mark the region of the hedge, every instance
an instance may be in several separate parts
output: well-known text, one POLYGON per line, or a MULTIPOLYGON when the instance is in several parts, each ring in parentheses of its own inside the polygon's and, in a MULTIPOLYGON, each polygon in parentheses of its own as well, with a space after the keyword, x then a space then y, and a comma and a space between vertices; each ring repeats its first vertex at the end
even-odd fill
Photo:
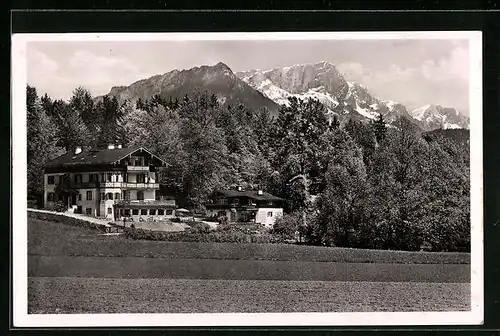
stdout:
POLYGON ((160 241, 183 242, 201 242, 224 243, 258 243, 262 244, 271 243, 284 243, 284 241, 269 234, 247 234, 239 232, 223 232, 225 231, 197 232, 188 231, 182 232, 168 232, 154 231, 132 228, 125 228, 124 232, 126 238, 137 240, 151 240, 160 241))
POLYGON ((40 220, 61 223, 73 226, 94 229, 105 232, 106 230, 106 226, 81 219, 71 217, 53 213, 46 213, 31 211, 28 210, 28 217, 40 220))

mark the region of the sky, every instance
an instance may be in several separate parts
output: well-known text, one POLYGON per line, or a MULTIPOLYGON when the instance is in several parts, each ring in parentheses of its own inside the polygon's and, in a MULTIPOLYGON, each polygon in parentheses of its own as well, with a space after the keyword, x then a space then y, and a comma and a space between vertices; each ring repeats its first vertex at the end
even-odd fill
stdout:
POLYGON ((437 104, 456 108, 465 115, 469 113, 469 48, 467 40, 407 40, 362 40, 256 41, 177 41, 91 42, 87 41, 73 42, 29 42, 27 52, 27 76, 28 84, 36 87, 40 96, 46 93, 54 99, 69 99, 74 88, 82 85, 94 95, 108 94, 112 86, 129 85, 138 80, 165 73, 175 69, 181 70, 203 65, 213 65, 221 61, 228 65, 234 72, 255 69, 264 69, 325 61, 334 64, 347 80, 362 84, 375 96, 383 100, 392 100, 403 103, 411 110, 429 104, 437 104))

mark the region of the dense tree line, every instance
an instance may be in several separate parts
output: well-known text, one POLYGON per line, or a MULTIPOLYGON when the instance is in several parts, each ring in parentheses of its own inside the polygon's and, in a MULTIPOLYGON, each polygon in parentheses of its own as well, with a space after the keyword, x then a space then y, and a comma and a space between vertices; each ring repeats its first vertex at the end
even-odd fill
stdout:
POLYGON ((276 117, 265 109, 256 111, 240 106, 222 106, 215 95, 199 91, 180 99, 157 96, 131 104, 127 101, 120 105, 115 98, 103 97, 95 100, 84 88, 77 88, 67 102, 59 100, 53 101, 46 95, 39 98, 34 88, 27 86, 28 137, 28 196, 39 201, 43 187, 41 168, 46 162, 76 146, 101 147, 116 141, 126 145, 142 145, 165 159, 169 165, 160 175, 162 188, 175 195, 180 206, 201 209, 209 194, 216 189, 239 185, 249 189, 261 188, 286 199, 286 215, 277 222, 275 232, 290 235, 299 230, 310 244, 389 249, 418 250, 425 244, 438 251, 468 251, 470 242, 469 169, 469 147, 440 136, 423 137, 411 122, 402 118, 388 128, 381 116, 370 124, 352 120, 342 125, 335 118, 329 120, 324 106, 316 100, 302 100, 290 98, 288 106, 282 106, 276 117))

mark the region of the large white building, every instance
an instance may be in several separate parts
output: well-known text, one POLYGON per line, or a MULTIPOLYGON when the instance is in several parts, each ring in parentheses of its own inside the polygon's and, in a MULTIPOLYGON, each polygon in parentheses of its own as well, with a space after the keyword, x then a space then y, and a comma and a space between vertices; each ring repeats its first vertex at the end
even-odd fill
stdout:
POLYGON ((141 147, 135 147, 123 148, 119 146, 109 145, 107 149, 83 151, 79 147, 73 152, 69 152, 53 160, 45 166, 44 182, 44 202, 46 206, 58 200, 66 203, 69 211, 112 220, 118 220, 124 217, 132 217, 134 221, 149 220, 160 220, 165 216, 169 216, 176 207, 175 200, 159 196, 158 167, 167 166, 164 161, 149 151, 141 147))

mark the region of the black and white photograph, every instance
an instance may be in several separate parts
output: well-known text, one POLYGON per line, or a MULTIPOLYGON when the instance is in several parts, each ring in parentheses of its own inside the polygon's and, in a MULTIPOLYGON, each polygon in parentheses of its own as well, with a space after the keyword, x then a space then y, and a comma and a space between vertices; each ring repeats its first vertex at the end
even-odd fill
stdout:
POLYGON ((445 32, 61 34, 13 34, 13 170, 14 322, 22 326, 221 326, 254 325, 398 325, 481 324, 483 316, 482 117, 482 51, 480 31, 445 32))

